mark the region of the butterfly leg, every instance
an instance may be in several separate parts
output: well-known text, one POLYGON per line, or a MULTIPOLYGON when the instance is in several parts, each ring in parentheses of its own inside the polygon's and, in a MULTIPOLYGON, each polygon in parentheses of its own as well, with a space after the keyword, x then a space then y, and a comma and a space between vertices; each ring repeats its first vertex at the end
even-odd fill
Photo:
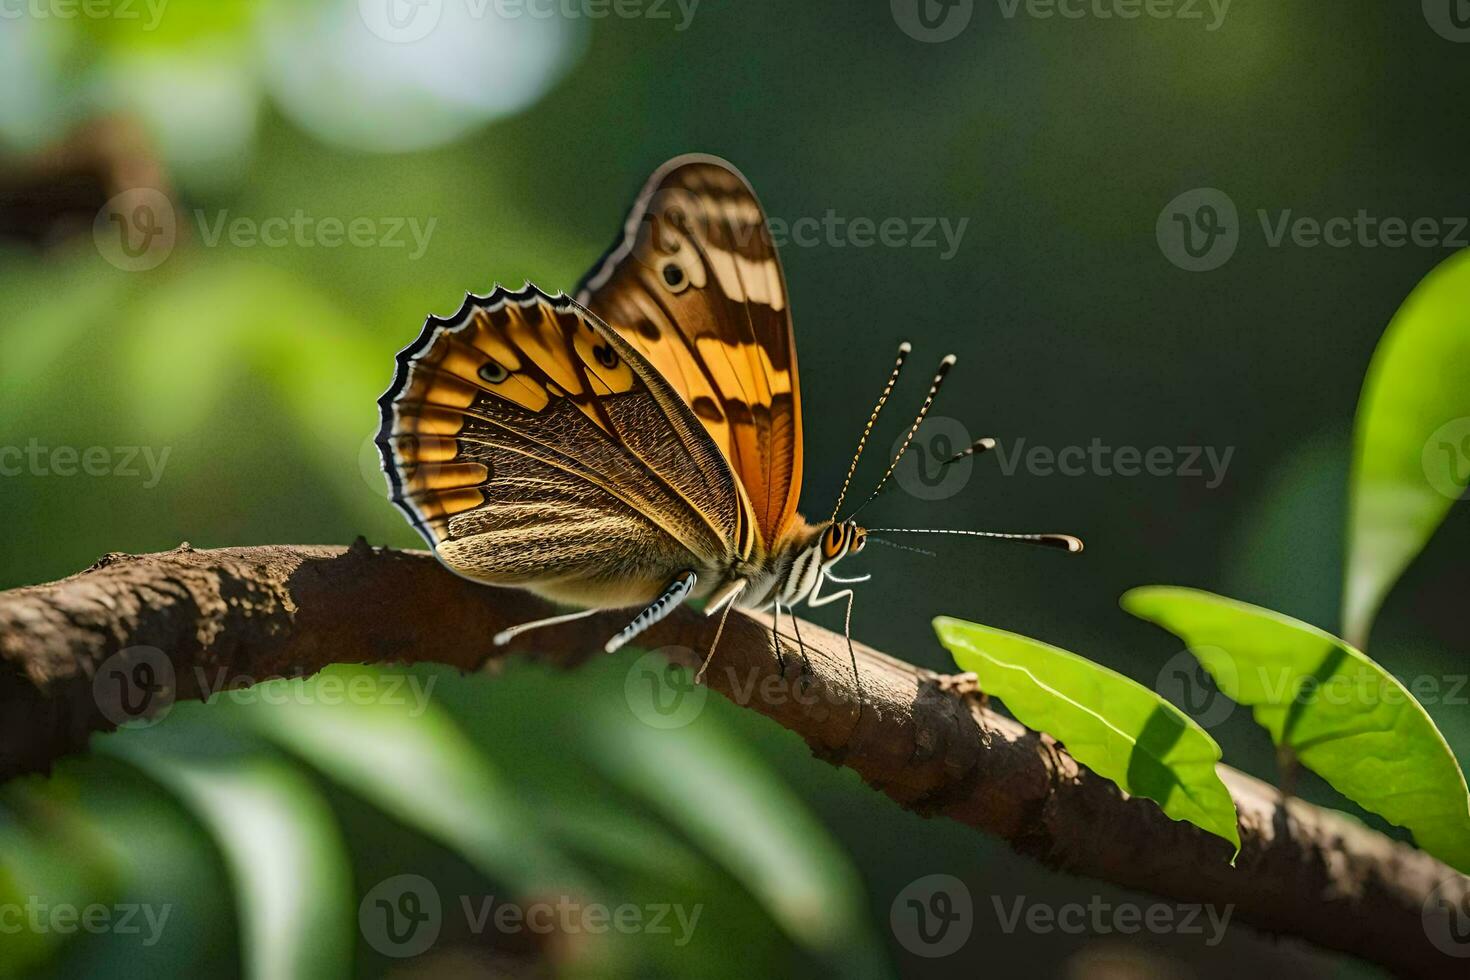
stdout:
POLYGON ((865 700, 851 636, 851 615, 854 593, 852 589, 846 589, 823 596, 819 595, 824 579, 831 576, 818 577, 816 585, 807 599, 808 607, 819 607, 846 598, 847 602, 845 617, 844 632, 849 652, 854 679, 859 701, 859 717, 865 700))
POLYGON ((602 611, 596 607, 550 617, 513 626, 499 632, 493 638, 494 645, 503 646, 516 636, 528 631, 571 621, 587 617, 602 611))
POLYGON ((785 659, 779 633, 780 611, 780 602, 774 602, 773 609, 772 642, 778 665, 778 671, 784 678, 785 668, 785 659))
POLYGON ((699 578, 694 571, 688 570, 678 574, 661 595, 637 615, 623 630, 607 641, 604 648, 606 653, 612 653, 664 618, 689 597, 699 578))
POLYGON ((809 677, 812 673, 811 664, 804 643, 801 638, 799 623, 799 619, 795 614, 794 609, 787 608, 791 613, 791 617, 799 651, 801 655, 803 664, 803 674, 809 677))

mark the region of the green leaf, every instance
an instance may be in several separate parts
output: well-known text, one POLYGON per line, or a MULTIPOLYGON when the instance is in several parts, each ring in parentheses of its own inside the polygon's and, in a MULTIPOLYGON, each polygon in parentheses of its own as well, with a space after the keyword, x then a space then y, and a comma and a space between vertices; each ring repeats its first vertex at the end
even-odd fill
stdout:
POLYGON ((1182 637, 1225 695, 1253 708, 1254 716, 1278 746, 1289 748, 1300 762, 1357 804, 1412 832, 1420 847, 1463 871, 1470 871, 1470 793, 1453 753, 1423 707, 1395 677, 1347 643, 1313 626, 1263 608, 1194 589, 1156 586, 1134 589, 1125 594, 1121 603, 1128 612, 1157 624, 1182 637))
POLYGON ((241 921, 241 947, 245 956, 245 975, 252 978, 347 976, 354 946, 356 905, 347 854, 331 809, 307 777, 273 754, 244 750, 213 751, 218 734, 202 725, 174 725, 99 739, 96 747, 132 764, 175 794, 210 831, 231 872, 241 921))
POLYGON ((404 685, 405 674, 356 665, 337 665, 308 680, 273 680, 259 686, 244 716, 259 735, 275 741, 396 818, 459 852, 489 877, 506 883, 522 894, 571 890, 586 893, 594 888, 546 838, 540 825, 516 792, 460 730, 444 710, 428 700, 436 675, 415 673, 406 678, 415 683, 428 677, 427 686, 404 685), (324 682, 336 690, 351 690, 350 699, 316 693, 324 682))
POLYGON ((1350 490, 1349 548, 1344 595, 1343 630, 1351 642, 1364 646, 1373 619, 1390 588, 1425 545, 1470 481, 1470 252, 1458 252, 1430 273, 1409 296, 1389 325, 1371 361, 1358 406, 1350 490))
POLYGON ((1187 821, 1232 843, 1238 855, 1240 844, 1234 802, 1215 768, 1222 755, 1218 744, 1196 723, 1154 692, 1124 676, 1070 652, 1019 635, 952 618, 936 617, 935 630, 962 670, 975 672, 982 690, 1002 700, 1018 721, 1062 741, 1073 757, 1133 795, 1153 799, 1171 819, 1187 821))
POLYGON ((591 761, 616 782, 654 807, 746 887, 790 937, 818 955, 840 962, 846 973, 866 975, 882 971, 882 954, 867 929, 861 897, 862 881, 829 833, 785 787, 722 726, 693 724, 674 732, 653 728, 623 710, 600 711, 587 735, 591 761))

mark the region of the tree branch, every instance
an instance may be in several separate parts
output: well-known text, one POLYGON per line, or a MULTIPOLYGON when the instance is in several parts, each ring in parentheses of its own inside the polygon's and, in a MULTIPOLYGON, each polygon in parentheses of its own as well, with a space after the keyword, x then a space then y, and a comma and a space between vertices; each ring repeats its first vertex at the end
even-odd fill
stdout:
MULTIPOLYGON (((732 614, 707 680, 712 689, 802 735, 817 757, 854 769, 871 786, 918 814, 946 816, 997 836, 1050 867, 1183 901, 1235 906, 1234 918, 1412 974, 1461 976, 1465 964, 1436 949, 1427 930, 1439 900, 1470 909, 1470 878, 1341 814, 1310 806, 1224 765, 1220 769, 1239 809, 1242 852, 1232 869, 1228 844, 1187 824, 1171 821, 1150 801, 1131 797, 1078 764, 1059 744, 988 710, 941 676, 856 644, 865 708, 859 706, 845 642, 811 623, 799 624, 813 671, 804 677, 790 619, 783 620, 784 677, 777 667, 769 618, 732 614)), ((626 622, 626 613, 605 614, 525 635, 507 650, 492 647, 489 637, 507 625, 547 614, 549 606, 525 593, 487 588, 456 578, 426 554, 372 549, 360 542, 352 547, 262 547, 106 556, 90 569, 59 582, 0 593, 0 778, 47 769, 60 756, 83 748, 90 733, 114 727, 93 689, 99 668, 113 655, 137 659, 139 646, 164 651, 180 698, 198 698, 219 670, 254 680, 310 674, 334 662, 437 662, 475 671, 511 651, 573 666, 626 622)), ((643 638, 643 645, 692 664, 713 638, 714 622, 684 608, 643 638)))

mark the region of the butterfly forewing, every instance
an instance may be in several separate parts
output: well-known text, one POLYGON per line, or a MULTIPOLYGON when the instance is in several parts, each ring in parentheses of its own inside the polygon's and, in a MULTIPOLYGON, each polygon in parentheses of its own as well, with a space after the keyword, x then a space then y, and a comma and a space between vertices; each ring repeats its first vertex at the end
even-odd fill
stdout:
POLYGON ((619 241, 585 281, 577 297, 620 332, 683 397, 729 461, 749 497, 767 551, 792 523, 800 493, 802 458, 800 396, 788 298, 782 269, 761 207, 747 181, 729 164, 715 157, 695 156, 673 159, 653 175, 636 202, 619 241))
POLYGON ((478 581, 526 587, 558 599, 598 606, 647 602, 682 568, 713 572, 750 553, 753 518, 725 458, 681 397, 612 329, 568 299, 530 288, 471 298, 449 321, 431 317, 419 339, 399 354, 396 380, 382 399, 379 441, 394 500, 451 569, 478 581))

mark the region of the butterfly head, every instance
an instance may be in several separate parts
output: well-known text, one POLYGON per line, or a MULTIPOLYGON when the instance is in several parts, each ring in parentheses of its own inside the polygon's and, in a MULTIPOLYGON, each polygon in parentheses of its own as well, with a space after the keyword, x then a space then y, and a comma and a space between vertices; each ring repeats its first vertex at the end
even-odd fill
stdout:
POLYGON ((850 520, 829 522, 821 533, 819 541, 821 567, 826 571, 847 555, 861 553, 866 543, 867 531, 850 520))

